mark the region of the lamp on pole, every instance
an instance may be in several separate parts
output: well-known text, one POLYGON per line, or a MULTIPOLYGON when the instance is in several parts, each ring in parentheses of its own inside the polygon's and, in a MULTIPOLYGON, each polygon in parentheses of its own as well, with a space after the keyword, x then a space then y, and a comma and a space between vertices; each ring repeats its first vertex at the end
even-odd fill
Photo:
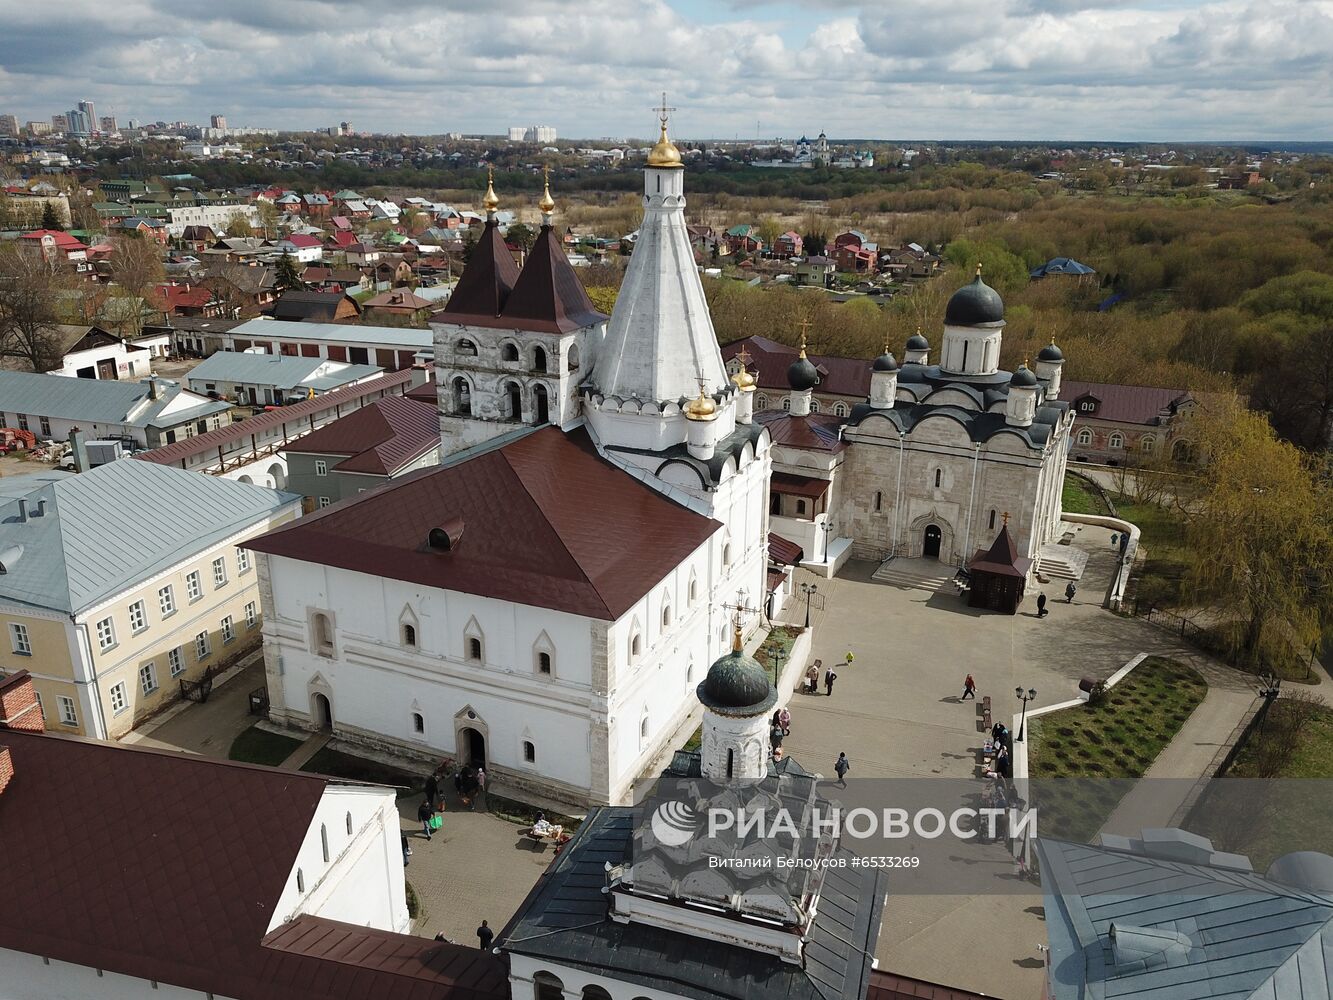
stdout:
POLYGON ((773 665, 773 683, 776 688, 778 685, 783 661, 787 658, 787 654, 780 648, 775 648, 770 655, 773 665))
POLYGON ((1030 688, 1026 691, 1020 686, 1016 688, 1016 695, 1023 703, 1019 732, 1015 738, 1015 742, 1024 741, 1026 710, 1028 702, 1035 699, 1037 695, 1035 688, 1030 688))
POLYGON ((800 586, 802 593, 805 595, 807 604, 805 616, 804 627, 808 630, 810 626, 810 608, 812 597, 817 591, 817 585, 810 583, 802 583, 800 586))
POLYGON ((828 563, 829 557, 829 541, 834 530, 833 525, 827 520, 817 525, 823 537, 823 542, 824 562, 828 563))

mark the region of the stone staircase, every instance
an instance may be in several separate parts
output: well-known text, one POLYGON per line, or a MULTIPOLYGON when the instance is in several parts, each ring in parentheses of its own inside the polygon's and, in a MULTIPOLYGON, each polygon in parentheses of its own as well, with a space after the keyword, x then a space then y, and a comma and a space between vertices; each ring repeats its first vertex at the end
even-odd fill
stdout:
POLYGON ((882 563, 872 575, 874 581, 900 587, 925 590, 935 592, 946 586, 953 592, 952 580, 954 575, 954 570, 945 564, 933 559, 911 559, 899 557, 891 557, 882 563))
POLYGON ((1086 550, 1069 545, 1055 543, 1043 546, 1038 555, 1037 572, 1041 577, 1080 580, 1089 556, 1086 550))

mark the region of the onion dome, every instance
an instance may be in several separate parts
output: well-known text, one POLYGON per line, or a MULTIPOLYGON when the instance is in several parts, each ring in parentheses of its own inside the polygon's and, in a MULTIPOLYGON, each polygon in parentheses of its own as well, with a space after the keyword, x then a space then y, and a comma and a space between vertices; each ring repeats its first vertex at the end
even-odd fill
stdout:
POLYGON ((789 366, 787 374, 789 385, 792 389, 798 392, 812 390, 819 380, 818 371, 808 359, 806 352, 806 331, 810 323, 804 321, 802 330, 799 359, 789 366))
POLYGON ((717 407, 715 401, 707 395, 701 386, 699 396, 687 404, 684 409, 687 419, 699 421, 715 420, 717 407))
POLYGON ((741 363, 736 373, 732 376, 731 380, 741 392, 753 392, 757 384, 757 379, 748 369, 748 365, 751 358, 744 345, 735 357, 741 363))
POLYGON ((928 351, 930 346, 928 341, 918 329, 917 333, 910 337, 906 344, 906 349, 912 351, 928 351))
POLYGON ((736 716, 752 716, 768 712, 777 701, 777 692, 763 666, 743 651, 740 630, 738 626, 734 633, 733 650, 712 663, 705 678, 696 689, 697 696, 706 709, 721 715, 736 716))
POLYGON ((889 372, 898 370, 898 365, 896 360, 890 351, 886 343, 883 353, 875 359, 872 366, 872 370, 878 372, 889 372))
POLYGON ((1002 323, 1004 319, 1004 306, 1001 298, 995 290, 984 283, 981 277, 981 266, 978 265, 975 279, 954 293, 946 306, 945 323, 957 326, 979 326, 1002 323))
POLYGON ((538 205, 540 210, 544 216, 549 216, 554 212, 556 205, 549 189, 549 167, 543 168, 544 180, 544 193, 538 205))
POLYGON ((499 200, 493 185, 493 168, 488 166, 488 184, 487 189, 483 198, 483 206, 489 214, 498 210, 499 200))
POLYGON ((1050 343, 1041 349, 1037 356, 1038 362, 1058 362, 1064 360, 1063 353, 1052 338, 1050 343))
POLYGON ((1038 380, 1036 376, 1027 366, 1026 361, 1012 375, 1009 383, 1011 387, 1030 388, 1035 388, 1038 384, 1038 380))
POLYGON ((667 119, 662 117, 659 140, 652 148, 647 159, 647 166, 662 169, 677 169, 683 167, 681 155, 678 149, 669 138, 667 132, 667 119))

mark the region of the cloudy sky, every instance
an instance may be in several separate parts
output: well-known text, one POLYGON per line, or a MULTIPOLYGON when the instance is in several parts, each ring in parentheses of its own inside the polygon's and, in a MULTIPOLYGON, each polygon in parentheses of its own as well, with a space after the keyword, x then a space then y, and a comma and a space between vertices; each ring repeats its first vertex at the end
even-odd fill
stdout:
POLYGON ((564 136, 647 136, 654 126, 649 108, 664 89, 677 109, 673 131, 684 137, 791 136, 825 130, 834 137, 1196 140, 1333 139, 1333 0, 799 0, 226 0, 0 0, 0 112, 44 120, 86 98, 117 119, 202 121, 221 112, 231 124, 313 129, 348 119, 358 131, 502 133, 509 125, 550 123, 564 136))

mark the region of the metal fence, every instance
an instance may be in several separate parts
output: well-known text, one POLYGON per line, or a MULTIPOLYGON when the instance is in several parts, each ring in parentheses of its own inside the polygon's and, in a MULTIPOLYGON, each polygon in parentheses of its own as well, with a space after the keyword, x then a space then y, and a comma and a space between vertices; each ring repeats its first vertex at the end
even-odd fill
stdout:
POLYGON ((1143 619, 1158 627, 1176 634, 1186 641, 1202 647, 1205 632, 1203 628, 1191 620, 1183 616, 1151 604, 1145 604, 1137 600, 1134 602, 1133 615, 1143 619))

